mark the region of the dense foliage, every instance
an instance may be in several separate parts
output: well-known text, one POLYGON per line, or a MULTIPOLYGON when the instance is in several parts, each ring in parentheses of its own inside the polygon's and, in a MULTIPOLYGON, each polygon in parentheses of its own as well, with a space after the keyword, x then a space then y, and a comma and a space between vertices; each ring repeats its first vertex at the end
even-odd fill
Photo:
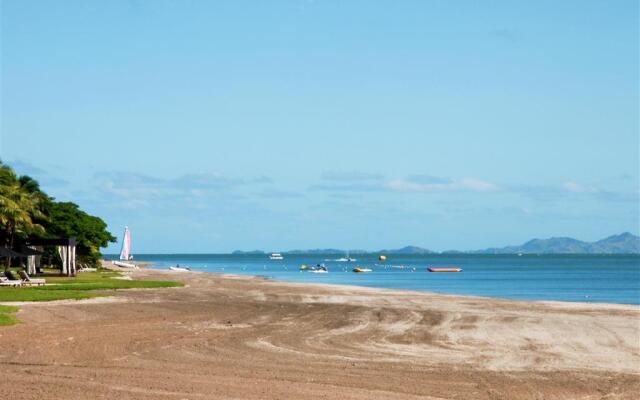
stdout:
MULTIPOLYGON (((76 237, 78 261, 85 264, 96 265, 100 258, 100 247, 106 247, 109 242, 115 242, 116 238, 107 231, 106 223, 99 218, 88 214, 80 209, 76 204, 68 202, 57 202, 41 190, 37 181, 27 176, 17 176, 11 168, 0 161, 0 241, 2 246, 12 248, 21 240, 28 238, 45 238, 76 237)), ((55 257, 55 253, 49 249, 47 255, 55 257)))
POLYGON ((70 202, 50 202, 45 211, 48 218, 44 225, 47 235, 51 237, 76 237, 77 252, 81 258, 82 262, 87 264, 96 265, 101 257, 100 248, 107 246, 109 242, 113 242, 117 239, 107 231, 107 225, 102 219, 90 215, 79 209, 78 205, 70 202))

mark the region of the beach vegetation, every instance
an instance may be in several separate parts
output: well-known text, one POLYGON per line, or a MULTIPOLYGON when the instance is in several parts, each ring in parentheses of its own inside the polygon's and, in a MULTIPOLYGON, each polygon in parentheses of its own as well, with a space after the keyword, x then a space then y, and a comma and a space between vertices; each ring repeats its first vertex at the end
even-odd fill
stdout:
MULTIPOLYGON (((16 237, 25 237, 32 234, 40 234, 44 233, 44 227, 37 222, 46 218, 41 208, 43 199, 42 193, 39 190, 36 182, 32 179, 28 177, 18 177, 12 169, 0 161, 0 224, 5 246, 14 247, 14 242, 16 237)), ((10 256, 6 266, 8 267, 12 261, 10 256)))
MULTIPOLYGON (((76 238, 77 263, 96 268, 101 257, 100 248, 105 247, 111 242, 115 242, 116 238, 107 230, 107 225, 101 218, 90 215, 82 210, 78 205, 70 202, 59 202, 42 191, 37 181, 29 176, 18 176, 11 167, 0 161, 0 243, 6 247, 13 248, 17 239, 34 238, 48 239, 53 238, 76 238)), ((43 257, 43 261, 52 265, 60 264, 60 260, 55 248, 45 248, 43 257)), ((12 259, 8 258, 5 268, 12 266, 12 259)))
MULTIPOLYGON (((173 281, 141 280, 112 279, 122 277, 121 273, 110 271, 98 271, 96 272, 83 272, 74 277, 46 276, 47 285, 30 287, 6 287, 0 288, 0 302, 35 302, 59 300, 77 300, 108 296, 113 290, 132 289, 145 289, 179 287, 185 286, 181 282, 173 281)), ((0 305, 0 325, 10 325, 17 322, 14 314, 18 311, 18 307, 0 305)))
POLYGON ((0 326, 6 325, 10 325, 14 324, 18 322, 14 314, 19 310, 18 307, 12 306, 8 306, 0 305, 0 326))
POLYGON ((44 226, 46 230, 46 236, 51 237, 75 237, 76 241, 76 250, 78 254, 78 262, 90 266, 94 267, 98 265, 101 257, 100 248, 105 247, 111 242, 115 242, 116 238, 107 230, 107 225, 101 218, 90 215, 80 209, 79 206, 71 202, 52 202, 47 203, 45 211, 48 218, 44 226))

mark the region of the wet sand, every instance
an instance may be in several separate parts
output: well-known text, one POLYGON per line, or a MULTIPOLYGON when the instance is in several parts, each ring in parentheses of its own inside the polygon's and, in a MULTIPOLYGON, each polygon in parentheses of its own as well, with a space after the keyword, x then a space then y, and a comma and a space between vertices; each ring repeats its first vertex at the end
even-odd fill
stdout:
POLYGON ((130 272, 135 278, 178 279, 188 284, 185 288, 117 291, 110 298, 22 305, 18 317, 23 323, 0 328, 1 399, 459 399, 636 399, 640 390, 640 308, 635 306, 542 302, 522 302, 353 287, 272 282, 256 278, 146 270, 130 272))

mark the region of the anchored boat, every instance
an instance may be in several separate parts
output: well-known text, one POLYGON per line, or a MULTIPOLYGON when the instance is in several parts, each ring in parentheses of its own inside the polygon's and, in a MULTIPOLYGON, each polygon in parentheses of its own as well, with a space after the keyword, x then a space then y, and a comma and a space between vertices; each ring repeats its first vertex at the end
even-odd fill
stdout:
POLYGON ((190 272, 191 270, 190 268, 185 266, 180 266, 179 264, 175 266, 170 266, 169 269, 175 271, 186 272, 190 272))
POLYGON ((453 267, 443 268, 438 268, 430 267, 426 269, 430 272, 461 272, 462 270, 462 268, 453 267))

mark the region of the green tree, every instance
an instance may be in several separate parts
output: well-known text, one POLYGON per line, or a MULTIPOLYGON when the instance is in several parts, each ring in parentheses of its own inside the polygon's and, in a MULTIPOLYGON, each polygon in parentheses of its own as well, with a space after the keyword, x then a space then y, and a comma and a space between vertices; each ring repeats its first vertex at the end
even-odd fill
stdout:
MULTIPOLYGON (((42 193, 32 179, 27 177, 23 180, 20 180, 12 169, 0 161, 0 224, 3 229, 4 245, 13 248, 15 237, 24 237, 34 234, 44 234, 44 229, 40 222, 46 221, 46 217, 41 208, 46 196, 42 193)), ((7 268, 11 263, 11 258, 8 259, 7 268)))
POLYGON ((108 231, 106 223, 98 217, 92 216, 81 210, 76 204, 69 202, 51 202, 47 206, 45 211, 48 217, 45 226, 47 232, 47 236, 54 237, 75 237, 79 261, 92 265, 97 265, 101 257, 100 248, 105 247, 111 242, 115 242, 116 238, 108 231))
MULTIPOLYGON (((100 218, 92 216, 81 210, 76 204, 68 202, 57 202, 41 190, 37 181, 28 176, 17 176, 9 166, 0 161, 0 243, 5 246, 14 247, 14 239, 30 237, 47 238, 72 237, 76 238, 76 248, 79 262, 96 265, 101 257, 100 248, 107 246, 109 242, 115 242, 116 238, 108 232, 106 223, 100 218)), ((55 249, 45 249, 45 254, 50 257, 57 258, 55 249)))

